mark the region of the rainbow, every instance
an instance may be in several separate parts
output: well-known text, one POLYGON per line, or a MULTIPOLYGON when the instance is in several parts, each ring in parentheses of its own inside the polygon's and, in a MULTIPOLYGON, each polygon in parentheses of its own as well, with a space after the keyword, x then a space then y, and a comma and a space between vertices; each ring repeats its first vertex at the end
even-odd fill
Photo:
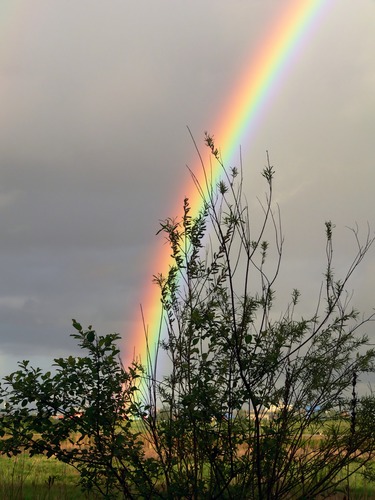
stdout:
MULTIPOLYGON (((282 14, 270 28, 258 52, 246 67, 244 72, 233 87, 233 92, 221 112, 217 124, 212 131, 224 165, 229 165, 241 143, 255 133, 266 107, 280 88, 283 81, 299 55, 315 26, 319 25, 319 21, 324 12, 333 3, 326 0, 293 0, 285 4, 282 14)), ((149 284, 146 290, 143 309, 144 325, 134 331, 131 339, 126 341, 127 350, 130 345, 135 346, 133 351, 126 353, 125 364, 131 360, 135 354, 142 363, 147 363, 147 349, 144 326, 148 334, 148 348, 152 357, 154 353, 160 331, 161 312, 159 287, 149 284)), ((156 252, 157 257, 153 262, 152 274, 167 274, 170 263, 170 253, 167 245, 160 245, 156 252)), ((202 200, 195 186, 192 182, 191 192, 188 196, 192 210, 191 214, 196 215, 201 208, 202 200)), ((205 185, 201 166, 193 170, 200 185, 205 185)), ((222 169, 213 167, 212 180, 215 184, 222 174, 222 169)), ((178 200, 181 206, 185 195, 178 200)), ((138 325, 140 324, 138 311, 138 325)))

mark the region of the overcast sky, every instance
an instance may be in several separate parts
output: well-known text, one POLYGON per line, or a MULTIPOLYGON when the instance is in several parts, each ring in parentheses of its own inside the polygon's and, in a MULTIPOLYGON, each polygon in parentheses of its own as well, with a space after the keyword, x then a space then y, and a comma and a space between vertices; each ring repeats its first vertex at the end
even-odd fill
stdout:
MULTIPOLYGON (((0 8, 0 236, 0 377, 15 369, 17 360, 28 359, 44 367, 55 357, 73 353, 71 317, 85 325, 92 324, 100 333, 120 332, 125 350, 127 338, 141 320, 138 311, 157 268, 153 269, 159 220, 176 214, 176 193, 182 194, 189 175, 185 165, 196 166, 196 153, 185 126, 189 126, 200 145, 205 130, 214 133, 220 112, 281 10, 288 8, 289 0, 142 1, 114 0, 2 0, 0 8)), ((333 5, 325 11, 287 74, 264 113, 258 131, 241 144, 247 184, 258 188, 259 173, 265 164, 265 150, 269 150, 276 171, 275 192, 282 212, 285 240, 285 258, 281 275, 286 287, 298 287, 306 297, 315 297, 324 269, 324 220, 331 219, 336 224, 338 272, 356 251, 353 239, 346 227, 358 223, 365 238, 368 222, 374 234, 375 138, 375 0, 326 0, 333 5)), ((356 290, 354 304, 369 312, 375 304, 375 251, 373 247, 351 284, 356 290)))

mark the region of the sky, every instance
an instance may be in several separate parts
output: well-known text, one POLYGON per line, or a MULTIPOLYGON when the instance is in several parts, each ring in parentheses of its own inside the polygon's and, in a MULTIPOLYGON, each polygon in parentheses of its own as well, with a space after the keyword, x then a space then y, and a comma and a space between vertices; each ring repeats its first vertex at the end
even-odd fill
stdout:
MULTIPOLYGON (((273 26, 291 0, 241 0, 132 2, 125 0, 1 0, 0 15, 0 378, 16 369, 18 360, 27 359, 45 369, 54 358, 78 352, 70 335, 72 317, 85 326, 92 324, 99 333, 120 332, 122 352, 133 350, 132 335, 142 324, 140 306, 147 298, 157 266, 161 239, 156 236, 160 220, 177 215, 184 196, 191 192, 188 168, 198 168, 197 156, 186 126, 190 128, 205 158, 209 158, 203 144, 204 130, 214 134, 216 125, 223 122, 225 106, 273 26)), ((375 229, 375 139, 375 4, 374 0, 330 0, 280 82, 275 82, 273 94, 263 111, 255 132, 240 141, 248 199, 263 195, 265 189, 260 176, 268 150, 275 169, 275 199, 281 210, 285 240, 283 265, 280 273, 281 291, 299 287, 307 303, 315 304, 324 270, 324 221, 331 219, 336 226, 337 274, 343 273, 357 250, 350 228, 358 224, 362 238, 375 229)), ((375 248, 372 248, 350 284, 355 291, 353 304, 368 313, 375 307, 375 248)))

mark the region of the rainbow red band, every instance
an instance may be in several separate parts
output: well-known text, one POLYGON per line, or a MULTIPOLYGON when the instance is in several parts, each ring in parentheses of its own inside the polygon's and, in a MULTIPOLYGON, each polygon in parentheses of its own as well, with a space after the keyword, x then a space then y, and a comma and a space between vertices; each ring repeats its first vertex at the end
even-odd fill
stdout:
MULTIPOLYGON (((334 2, 330 0, 294 0, 286 3, 282 14, 270 28, 258 52, 234 86, 233 91, 222 111, 216 129, 209 131, 214 135, 215 143, 219 148, 223 164, 229 166, 242 141, 246 140, 254 134, 267 104, 272 100, 272 94, 276 93, 299 53, 303 50, 305 44, 323 14, 334 2)), ((161 307, 159 287, 150 283, 146 289, 143 307, 144 318, 148 333, 148 346, 150 355, 154 355, 160 328, 161 307)), ((134 354, 143 363, 147 363, 147 349, 145 335, 139 311, 137 326, 130 339, 126 341, 127 352, 124 352, 125 364, 130 362, 134 354), (132 346, 131 352, 128 346, 132 346)), ((168 247, 164 245, 160 249, 154 262, 153 272, 167 274, 170 263, 170 252, 168 247)), ((202 199, 192 182, 192 192, 188 196, 191 208, 191 216, 197 215, 202 206, 202 199)), ((222 175, 222 168, 218 165, 213 167, 212 180, 215 185, 222 175)), ((201 167, 197 166, 195 174, 199 183, 205 185, 201 167)), ((181 207, 185 194, 180 198, 181 207)))

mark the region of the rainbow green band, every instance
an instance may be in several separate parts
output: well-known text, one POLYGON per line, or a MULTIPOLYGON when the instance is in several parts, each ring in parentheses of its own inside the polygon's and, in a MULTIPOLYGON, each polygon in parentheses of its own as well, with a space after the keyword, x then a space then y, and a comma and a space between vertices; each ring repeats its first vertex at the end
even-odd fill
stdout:
MULTIPOLYGON (((277 92, 297 57, 303 50, 306 42, 326 10, 334 4, 333 0, 295 0, 287 3, 282 15, 271 28, 260 49, 233 87, 233 91, 222 111, 220 119, 215 129, 208 132, 213 133, 216 146, 220 148, 220 154, 224 165, 229 166, 239 148, 241 141, 248 141, 256 131, 260 119, 264 117, 267 104, 272 100, 272 95, 277 92)), ((160 300, 160 291, 157 286, 150 283, 144 296, 143 311, 148 333, 149 352, 154 355, 159 332, 161 311, 160 300)), ((143 364, 147 362, 146 342, 142 323, 138 321, 139 326, 124 343, 124 355, 127 363, 134 353, 143 364)), ((170 263, 170 252, 167 245, 161 245, 153 264, 153 272, 167 274, 170 263)), ((196 216, 202 207, 202 199, 192 182, 192 191, 188 196, 191 207, 191 215, 196 216)), ((217 164, 213 163, 212 180, 215 185, 220 179, 223 169, 217 164)), ((197 165, 194 173, 201 185, 205 185, 201 166, 197 165)), ((181 206, 185 194, 180 199, 181 206)))

